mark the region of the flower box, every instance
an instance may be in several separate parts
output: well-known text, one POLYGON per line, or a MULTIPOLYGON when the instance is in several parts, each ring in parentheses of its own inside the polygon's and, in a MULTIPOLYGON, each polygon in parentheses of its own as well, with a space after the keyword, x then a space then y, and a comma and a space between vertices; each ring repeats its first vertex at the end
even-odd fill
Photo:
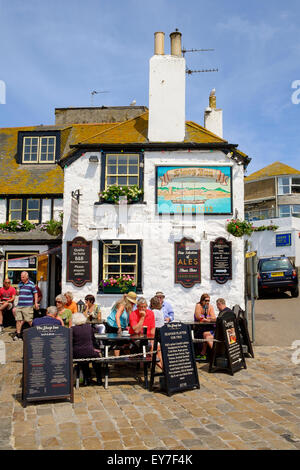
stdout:
POLYGON ((121 294, 131 292, 136 292, 136 286, 131 286, 123 289, 123 292, 121 292, 121 288, 117 286, 103 286, 103 293, 106 294, 121 294))

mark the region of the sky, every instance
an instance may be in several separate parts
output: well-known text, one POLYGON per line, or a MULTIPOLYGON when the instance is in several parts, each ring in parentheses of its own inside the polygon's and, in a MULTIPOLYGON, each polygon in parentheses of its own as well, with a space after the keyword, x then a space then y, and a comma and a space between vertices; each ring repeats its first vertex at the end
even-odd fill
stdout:
POLYGON ((186 118, 202 125, 210 91, 216 88, 217 108, 223 108, 223 136, 252 159, 247 170, 247 175, 278 160, 300 170, 300 2, 296 0, 252 0, 248 3, 244 0, 150 0, 53 0, 49 2, 42 0, 0 0, 0 127, 8 127, 55 124, 54 109, 60 107, 108 106, 127 106, 135 99, 137 105, 148 107, 149 63, 154 47, 154 31, 165 31, 165 54, 170 52, 169 34, 177 28, 182 34, 182 44, 185 49, 215 49, 211 51, 185 54, 187 68, 194 70, 217 68, 219 72, 195 73, 186 77, 186 118), (92 98, 92 90, 107 92, 97 94, 92 98))

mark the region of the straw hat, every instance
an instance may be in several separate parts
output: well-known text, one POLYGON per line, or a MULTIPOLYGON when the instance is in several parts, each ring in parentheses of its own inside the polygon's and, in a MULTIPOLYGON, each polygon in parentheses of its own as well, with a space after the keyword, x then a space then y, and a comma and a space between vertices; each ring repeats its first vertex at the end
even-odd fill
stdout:
POLYGON ((131 291, 129 292, 128 292, 126 296, 127 300, 129 300, 131 303, 136 304, 137 300, 137 296, 135 292, 131 291))

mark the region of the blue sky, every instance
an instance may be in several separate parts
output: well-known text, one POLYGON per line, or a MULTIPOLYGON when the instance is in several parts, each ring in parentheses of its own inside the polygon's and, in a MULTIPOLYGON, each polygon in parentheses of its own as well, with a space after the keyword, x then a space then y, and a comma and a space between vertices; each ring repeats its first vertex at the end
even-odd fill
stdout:
POLYGON ((218 68, 220 72, 187 75, 186 100, 186 118, 203 125, 203 115, 211 88, 216 88, 217 106, 223 109, 224 138, 236 144, 253 159, 247 170, 249 174, 277 160, 300 169, 300 104, 292 104, 292 83, 300 78, 300 3, 296 0, 252 0, 248 2, 240 0, 185 0, 84 0, 53 0, 49 2, 38 0, 0 0, 0 79, 6 83, 6 104, 0 104, 0 127, 54 124, 54 107, 91 106, 91 90, 110 92, 94 96, 94 106, 108 106, 129 105, 134 98, 138 105, 148 105, 149 60, 153 53, 154 31, 164 31, 166 35, 165 53, 169 53, 169 34, 177 28, 181 30, 184 48, 215 48, 214 52, 186 54, 187 65, 189 69, 218 68))

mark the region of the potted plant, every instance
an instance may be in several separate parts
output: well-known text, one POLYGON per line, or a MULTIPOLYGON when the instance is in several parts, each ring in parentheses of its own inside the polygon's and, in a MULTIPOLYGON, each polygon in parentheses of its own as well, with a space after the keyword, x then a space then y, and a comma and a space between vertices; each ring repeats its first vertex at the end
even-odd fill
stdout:
POLYGON ((123 276, 115 277, 111 276, 111 277, 104 279, 100 282, 100 285, 103 290, 103 293, 126 293, 130 291, 136 291, 136 287, 135 280, 133 276, 125 275, 121 275, 123 276))
POLYGON ((59 215, 59 220, 56 220, 52 219, 40 225, 40 229, 41 231, 45 231, 50 235, 54 236, 58 236, 62 234, 63 218, 63 214, 62 211, 59 215))

